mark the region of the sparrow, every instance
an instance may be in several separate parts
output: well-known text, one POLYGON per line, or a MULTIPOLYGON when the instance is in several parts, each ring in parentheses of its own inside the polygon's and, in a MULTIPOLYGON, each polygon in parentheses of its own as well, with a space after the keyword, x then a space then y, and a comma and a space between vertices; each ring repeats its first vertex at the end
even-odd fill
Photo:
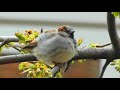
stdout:
POLYGON ((38 60, 42 60, 46 63, 44 64, 50 65, 54 64, 56 65, 65 63, 74 57, 77 53, 77 44, 75 39, 74 38, 74 32, 75 32, 73 28, 72 27, 67 25, 64 25, 59 27, 55 30, 48 30, 44 31, 42 28, 41 33, 36 40, 33 41, 28 45, 21 49, 26 50, 33 54, 37 59, 38 60))

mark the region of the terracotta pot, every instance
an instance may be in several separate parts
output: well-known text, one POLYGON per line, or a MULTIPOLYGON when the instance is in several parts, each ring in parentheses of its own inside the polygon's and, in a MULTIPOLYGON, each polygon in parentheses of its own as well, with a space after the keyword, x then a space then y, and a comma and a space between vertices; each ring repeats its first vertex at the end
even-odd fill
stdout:
MULTIPOLYGON (((62 72, 64 78, 97 78, 99 74, 99 65, 100 67, 98 59, 97 61, 93 60, 88 60, 90 61, 87 61, 81 64, 77 62, 74 63, 76 64, 72 64, 66 73, 64 73, 62 72)), ((0 65, 0 78, 26 78, 26 75, 21 75, 19 70, 18 69, 18 65, 19 63, 15 64, 12 64, 0 65)))

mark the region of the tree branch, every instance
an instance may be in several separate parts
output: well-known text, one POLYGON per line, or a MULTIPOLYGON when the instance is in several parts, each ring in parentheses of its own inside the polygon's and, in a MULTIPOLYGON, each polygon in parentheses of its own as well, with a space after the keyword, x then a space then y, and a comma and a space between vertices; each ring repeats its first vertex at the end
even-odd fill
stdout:
POLYGON ((5 64, 16 63, 23 62, 32 61, 36 61, 37 60, 35 56, 31 54, 18 54, 20 55, 16 55, 4 56, 0 57, 0 64, 3 64, 1 65, 5 64))
MULTIPOLYGON (((79 54, 75 56, 72 60, 85 59, 96 59, 94 60, 99 59, 109 59, 114 58, 119 59, 120 58, 120 54, 118 57, 115 57, 114 49, 113 51, 112 48, 93 48, 95 49, 91 48, 84 48, 86 49, 79 50, 79 54)), ((36 61, 36 58, 34 58, 34 55, 30 54, 18 54, 20 55, 15 56, 17 55, 2 56, 0 58, 0 63, 4 61, 4 59, 6 63, 4 63, 2 64, 11 63, 14 61, 14 64, 16 62, 17 63, 18 62, 29 61, 30 58, 30 61, 36 61), (7 61, 8 59, 8 63, 7 61)))
POLYGON ((107 12, 107 18, 108 30, 109 34, 113 47, 114 48, 116 53, 119 51, 120 51, 120 42, 119 37, 117 33, 116 26, 115 18, 113 14, 111 12, 107 12))
MULTIPOLYGON (((78 50, 78 52, 79 54, 75 56, 72 60, 85 59, 109 59, 114 58, 119 59, 120 58, 120 54, 118 57, 115 57, 114 49, 113 51, 112 48, 85 48, 83 49, 78 50)), ((0 54, 3 55, 1 54, 5 55, 7 53, 8 56, 10 54, 11 56, 11 52, 6 53, 8 52, 6 51, 5 51, 0 54)), ((15 53, 13 51, 12 54, 15 54, 17 53, 15 50, 15 53)), ((3 56, 0 57, 0 61, 1 63, 1 59, 3 56)), ((29 59, 28 57, 26 60, 29 59)), ((31 57, 34 55, 30 56, 31 57)), ((18 53, 19 54, 19 51, 18 53)))
POLYGON ((106 59, 106 62, 103 67, 102 70, 100 77, 101 79, 103 76, 105 71, 111 60, 106 59))
POLYGON ((21 52, 19 52, 19 51, 12 48, 6 49, 5 47, 2 51, 1 53, 0 51, 0 57, 4 56, 13 55, 21 54, 21 52))
POLYGON ((5 40, 7 42, 19 42, 19 39, 15 36, 0 36, 0 42, 3 42, 5 40))
POLYGON ((112 51, 114 51, 115 55, 114 53, 114 57, 107 59, 104 65, 100 76, 101 79, 106 69, 110 62, 119 57, 120 51, 120 42, 119 37, 117 33, 116 26, 115 18, 113 14, 111 12, 107 12, 107 22, 109 35, 112 43, 113 48, 112 46, 112 51))
POLYGON ((50 71, 52 73, 53 77, 55 77, 57 73, 60 69, 60 67, 56 66, 50 71))
POLYGON ((5 40, 0 44, 0 48, 6 44, 7 44, 7 41, 5 40))
MULTIPOLYGON (((73 58, 73 60, 84 59, 96 59, 94 60, 99 59, 104 59, 115 58, 115 54, 113 49, 112 51, 112 48, 85 48, 81 50, 78 50, 78 55, 73 58)), ((117 56, 116 58, 118 58, 117 56)), ((120 59, 120 56, 119 57, 120 59)))

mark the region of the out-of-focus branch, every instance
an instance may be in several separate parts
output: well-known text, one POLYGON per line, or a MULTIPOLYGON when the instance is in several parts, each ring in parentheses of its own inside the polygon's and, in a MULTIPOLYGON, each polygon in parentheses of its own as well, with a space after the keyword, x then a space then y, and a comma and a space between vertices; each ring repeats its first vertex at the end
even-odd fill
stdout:
POLYGON ((11 42, 18 42, 19 40, 17 37, 13 36, 0 36, 0 42, 3 42, 0 44, 0 48, 5 45, 11 42))
POLYGON ((21 54, 21 52, 19 52, 19 51, 12 48, 6 49, 5 47, 2 51, 1 53, 0 51, 0 57, 4 56, 13 55, 21 54))
MULTIPOLYGON (((120 58, 120 55, 118 57, 115 57, 115 53, 114 53, 114 50, 112 50, 112 48, 84 48, 84 49, 80 49, 80 50, 78 50, 79 54, 74 57, 72 60, 78 60, 78 59, 110 59, 110 58, 116 58, 116 59, 120 58)), ((9 53, 7 53, 7 51, 4 51, 3 53, 7 53, 9 55, 9 53)), ((0 62, 1 62, 1 59, 3 56, 0 56, 0 62)), ((2 55, 2 52, 1 52, 1 55, 2 55)), ((16 52, 12 54, 15 54, 16 52)), ((30 58, 27 58, 26 60, 30 58)), ((30 56, 31 57, 34 55, 30 56)), ((27 57, 29 57, 28 55, 27 57)), ((11 52, 10 52, 11 53, 11 52)), ((19 53, 18 53, 19 54, 19 53)), ((11 54, 10 55, 11 55, 11 54)), ((25 55, 24 55, 25 56, 25 55)), ((3 58, 4 59, 4 58, 3 58)), ((34 61, 34 60, 33 60, 34 61)), ((21 61, 22 62, 22 61, 21 61)))
POLYGON ((15 55, 5 56, 1 56, 0 59, 0 63, 1 65, 5 64, 16 63, 23 62, 32 61, 36 61, 37 60, 35 56, 31 54, 17 54, 19 55, 15 55))
POLYGON ((18 42, 20 40, 15 36, 0 36, 0 42, 6 41, 7 42, 18 42))
POLYGON ((0 48, 6 44, 9 43, 5 40, 0 44, 0 48))

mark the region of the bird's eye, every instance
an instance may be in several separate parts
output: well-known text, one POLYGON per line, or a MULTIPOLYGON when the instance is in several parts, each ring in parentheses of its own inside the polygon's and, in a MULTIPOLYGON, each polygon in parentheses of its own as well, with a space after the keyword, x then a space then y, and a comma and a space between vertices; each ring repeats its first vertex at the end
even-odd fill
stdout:
POLYGON ((70 32, 70 30, 65 30, 65 32, 69 34, 70 32))
POLYGON ((74 39, 74 32, 76 31, 70 31, 69 33, 69 37, 73 39, 74 39))

